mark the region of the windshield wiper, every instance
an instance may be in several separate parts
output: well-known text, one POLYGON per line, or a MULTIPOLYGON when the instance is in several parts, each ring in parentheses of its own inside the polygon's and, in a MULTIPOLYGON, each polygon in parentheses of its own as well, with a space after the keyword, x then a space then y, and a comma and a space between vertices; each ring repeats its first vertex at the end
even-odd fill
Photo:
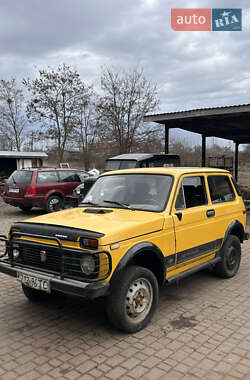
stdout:
POLYGON ((90 201, 86 201, 88 202, 82 202, 78 205, 80 206, 85 204, 95 206, 100 206, 98 204, 90 201))
POLYGON ((103 200, 103 202, 114 204, 122 207, 125 208, 133 210, 128 204, 122 203, 118 201, 107 200, 103 200))

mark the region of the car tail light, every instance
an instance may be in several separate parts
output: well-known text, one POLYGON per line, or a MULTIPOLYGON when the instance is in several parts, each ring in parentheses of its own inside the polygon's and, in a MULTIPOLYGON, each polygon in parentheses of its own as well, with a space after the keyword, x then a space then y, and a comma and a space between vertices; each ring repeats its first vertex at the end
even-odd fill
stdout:
POLYGON ((34 196, 36 193, 36 187, 34 186, 28 186, 27 188, 26 195, 30 196, 34 196))

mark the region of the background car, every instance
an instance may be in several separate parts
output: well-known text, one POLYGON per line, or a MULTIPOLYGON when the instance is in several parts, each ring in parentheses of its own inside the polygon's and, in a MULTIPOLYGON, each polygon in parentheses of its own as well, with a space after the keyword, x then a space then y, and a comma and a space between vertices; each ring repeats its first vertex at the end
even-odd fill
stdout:
POLYGON ((63 207, 66 195, 72 194, 72 191, 89 176, 87 172, 79 170, 73 169, 45 168, 32 168, 30 169, 23 169, 14 171, 7 181, 4 187, 4 191, 2 195, 3 199, 6 203, 19 208, 24 211, 30 210, 33 207, 43 208, 48 212, 58 211, 63 207))
MULTIPOLYGON (((116 156, 109 158, 105 161, 104 172, 115 170, 128 169, 136 168, 157 167, 176 167, 180 166, 180 156, 173 154, 165 154, 143 153, 130 153, 116 156)), ((71 197, 67 197, 67 201, 71 202, 71 206, 77 206, 81 202, 92 186, 97 180, 98 176, 91 176, 85 179, 84 182, 74 189, 71 197)))

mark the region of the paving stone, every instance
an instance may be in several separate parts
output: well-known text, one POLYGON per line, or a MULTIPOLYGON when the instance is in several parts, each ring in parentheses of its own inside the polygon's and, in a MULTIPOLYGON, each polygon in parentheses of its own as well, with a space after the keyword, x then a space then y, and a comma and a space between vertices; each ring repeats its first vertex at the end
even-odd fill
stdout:
MULTIPOLYGON (((86 302, 69 296, 62 299, 56 299, 52 302, 37 304, 30 304, 23 294, 19 283, 13 278, 0 274, 0 380, 132 380, 250 380, 250 289, 249 285, 250 271, 250 241, 244 243, 242 251, 242 261, 240 271, 234 278, 226 280, 219 279, 209 273, 200 273, 180 281, 179 286, 173 284, 161 290, 158 309, 152 321, 144 330, 132 335, 121 333, 111 327, 104 316, 104 311, 98 303, 86 302), (184 317, 194 322, 189 327, 177 328, 174 322, 184 317)), ((25 214, 12 207, 4 205, 0 207, 0 234, 6 234, 12 222, 25 218, 25 214)), ((39 215, 40 211, 34 209, 34 215, 39 215)), ((26 217, 31 217, 32 210, 26 217)))

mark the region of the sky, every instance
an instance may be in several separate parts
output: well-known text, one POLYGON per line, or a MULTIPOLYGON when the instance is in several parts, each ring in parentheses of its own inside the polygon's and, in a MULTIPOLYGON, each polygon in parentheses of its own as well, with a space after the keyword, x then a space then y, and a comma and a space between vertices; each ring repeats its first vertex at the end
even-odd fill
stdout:
POLYGON ((147 78, 158 85, 160 102, 159 112, 169 112, 199 108, 250 103, 249 95, 250 79, 250 3, 246 1, 182 0, 176 2, 170 0, 43 0, 0 0, 0 79, 8 79, 14 76, 20 83, 23 77, 35 78, 39 70, 48 66, 55 67, 65 62, 77 69, 85 82, 98 88, 100 79, 101 67, 105 65, 128 69, 136 67, 143 67, 147 78), (225 32, 200 31, 195 32, 175 31, 171 29, 171 8, 242 8, 243 16, 243 31, 225 32))

